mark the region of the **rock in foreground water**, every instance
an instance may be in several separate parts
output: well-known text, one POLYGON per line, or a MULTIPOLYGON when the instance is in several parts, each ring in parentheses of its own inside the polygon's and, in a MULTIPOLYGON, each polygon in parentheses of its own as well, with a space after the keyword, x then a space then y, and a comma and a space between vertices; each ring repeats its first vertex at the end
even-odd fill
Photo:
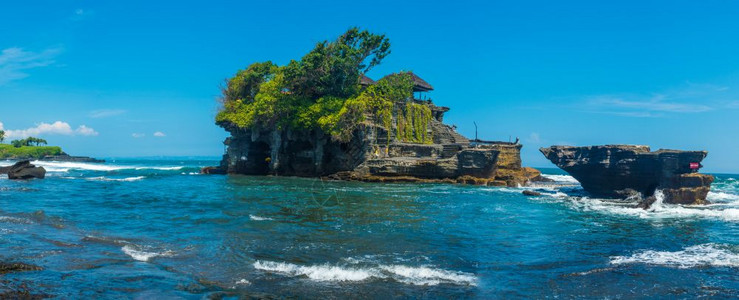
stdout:
POLYGON ((18 162, 11 166, 5 167, 0 167, 0 174, 7 174, 9 179, 28 179, 37 178, 42 179, 45 177, 46 171, 43 167, 38 167, 31 164, 29 160, 24 160, 18 162))
POLYGON ((584 189, 593 196, 609 198, 628 198, 639 193, 644 197, 654 196, 656 190, 661 190, 664 195, 664 203, 687 204, 707 204, 706 198, 711 185, 714 179, 711 175, 697 173, 701 162, 707 155, 706 151, 659 150, 652 153, 649 146, 637 145, 606 145, 581 147, 567 146, 554 146, 539 149, 545 157, 579 181, 584 189))

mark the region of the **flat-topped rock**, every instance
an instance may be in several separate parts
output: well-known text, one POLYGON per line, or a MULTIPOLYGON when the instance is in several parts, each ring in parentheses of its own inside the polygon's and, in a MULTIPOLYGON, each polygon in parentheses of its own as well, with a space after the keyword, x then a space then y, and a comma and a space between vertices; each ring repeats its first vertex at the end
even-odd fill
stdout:
POLYGON ((665 196, 664 203, 695 204, 705 204, 707 195, 714 176, 697 173, 701 162, 707 155, 707 151, 686 151, 661 149, 652 153, 649 146, 639 145, 604 145, 579 147, 569 146, 553 146, 539 149, 550 161, 577 179, 586 191, 596 197, 613 198, 627 198, 639 192, 644 198, 654 195, 656 190, 662 190, 665 196))
POLYGON ((65 153, 60 154, 62 155, 48 155, 38 160, 45 161, 70 162, 89 163, 103 163, 106 161, 90 157, 82 156, 72 156, 65 153))

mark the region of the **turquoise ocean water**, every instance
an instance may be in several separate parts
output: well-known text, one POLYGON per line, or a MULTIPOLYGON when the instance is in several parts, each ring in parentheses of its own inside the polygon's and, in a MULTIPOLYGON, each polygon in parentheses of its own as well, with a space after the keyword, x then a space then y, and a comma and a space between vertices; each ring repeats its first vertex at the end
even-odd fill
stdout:
POLYGON ((542 170, 558 182, 540 187, 504 188, 433 184, 382 184, 322 181, 318 179, 267 177, 198 175, 199 167, 218 164, 215 159, 113 159, 104 164, 37 162, 49 171, 45 180, 18 181, 0 180, 0 261, 32 263, 45 270, 0 275, 0 292, 26 287, 32 291, 62 298, 184 298, 262 296, 293 296, 303 298, 621 298, 657 297, 662 298, 739 298, 739 175, 718 174, 708 199, 714 204, 698 207, 657 204, 647 211, 631 207, 635 204, 589 198, 572 178, 557 169, 542 170), (540 197, 521 196, 522 189, 534 189, 546 194, 540 197))

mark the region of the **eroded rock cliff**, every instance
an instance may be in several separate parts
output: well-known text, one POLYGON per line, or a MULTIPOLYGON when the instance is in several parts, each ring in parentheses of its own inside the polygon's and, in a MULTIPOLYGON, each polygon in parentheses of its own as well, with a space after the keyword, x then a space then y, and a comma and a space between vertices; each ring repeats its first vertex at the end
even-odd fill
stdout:
POLYGON ((697 173, 700 163, 707 155, 707 151, 699 151, 659 150, 652 153, 648 146, 638 145, 607 145, 601 146, 574 147, 570 146, 554 146, 539 149, 545 157, 578 180, 586 191, 596 197, 617 198, 626 198, 639 193, 646 198, 654 195, 656 190, 661 190, 664 195, 664 203, 695 204, 705 204, 707 195, 714 178, 710 175, 697 173))
POLYGON ((523 145, 500 142, 472 143, 441 121, 448 108, 439 107, 427 102, 435 116, 426 128, 433 138, 431 143, 411 143, 399 141, 393 133, 398 128, 388 128, 369 122, 364 123, 356 129, 348 142, 337 141, 318 129, 300 131, 275 129, 271 130, 226 128, 232 134, 225 142, 227 149, 219 168, 203 169, 207 173, 224 173, 253 175, 314 176, 325 176, 335 179, 386 182, 454 182, 483 185, 496 185, 519 186, 540 175, 536 169, 521 167, 520 150, 523 145))

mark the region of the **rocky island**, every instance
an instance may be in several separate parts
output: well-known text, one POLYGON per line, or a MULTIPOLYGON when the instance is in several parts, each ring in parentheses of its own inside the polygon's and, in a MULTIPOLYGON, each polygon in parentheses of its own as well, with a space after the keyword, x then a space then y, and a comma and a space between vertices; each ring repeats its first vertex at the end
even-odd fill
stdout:
POLYGON ((232 135, 223 143, 228 147, 219 167, 203 168, 204 173, 299 176, 324 176, 334 179, 391 182, 454 182, 487 185, 519 186, 541 175, 536 169, 522 167, 520 156, 521 145, 517 143, 468 140, 442 121, 449 108, 435 105, 427 95, 434 87, 412 72, 398 72, 375 81, 363 75, 389 54, 389 43, 386 37, 352 28, 335 41, 320 43, 299 61, 291 61, 287 66, 277 66, 270 62, 256 63, 227 80, 222 99, 223 108, 216 117, 216 123, 232 135))
POLYGON ((641 195, 644 199, 640 206, 646 208, 655 200, 654 195, 659 189, 664 195, 664 203, 683 204, 707 204, 706 198, 714 178, 710 175, 697 173, 702 161, 707 155, 706 151, 659 150, 652 152, 649 146, 637 145, 607 145, 582 147, 564 146, 554 146, 539 149, 545 157, 579 181, 585 191, 596 197, 613 198, 626 198, 641 195))

